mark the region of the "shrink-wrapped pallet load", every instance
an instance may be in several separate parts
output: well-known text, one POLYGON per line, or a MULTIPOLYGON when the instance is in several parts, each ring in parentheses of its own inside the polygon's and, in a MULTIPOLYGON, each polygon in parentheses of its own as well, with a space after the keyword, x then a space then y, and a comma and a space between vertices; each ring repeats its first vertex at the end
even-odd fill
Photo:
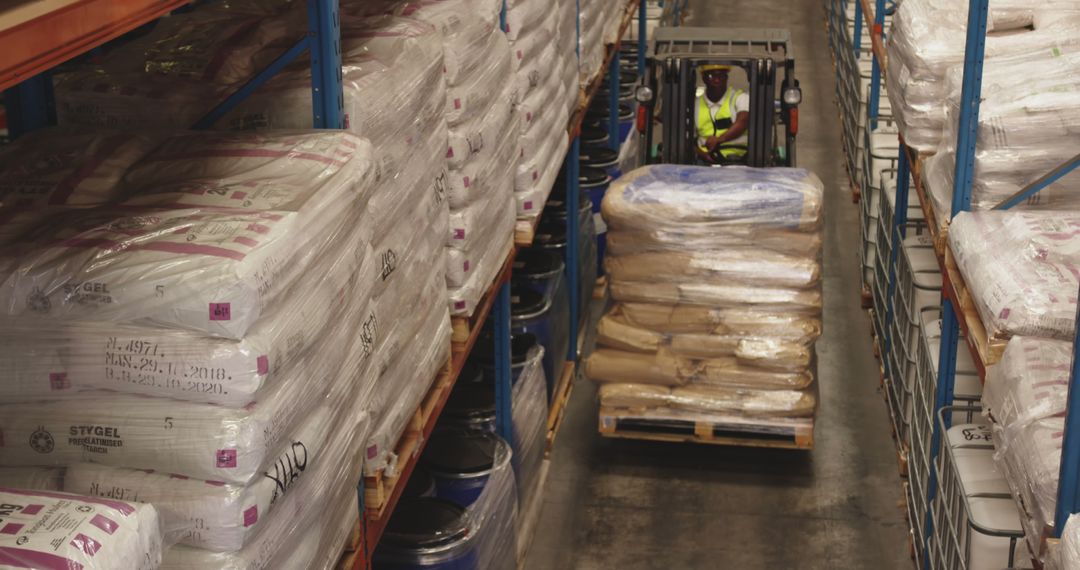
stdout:
POLYGON ((823 185, 813 174, 795 169, 710 168, 665 165, 642 168, 623 176, 605 195, 602 212, 610 230, 610 245, 605 263, 615 304, 599 323, 598 348, 586 362, 587 376, 600 383, 601 406, 611 409, 632 410, 640 416, 660 413, 721 421, 726 418, 802 418, 812 416, 816 405, 814 382, 814 342, 821 335, 820 242, 823 185))
POLYGON ((1080 224, 1080 215, 1070 211, 987 211, 960 213, 952 222, 948 237, 951 251, 990 340, 1003 341, 1014 335, 1022 335, 1069 340, 1074 336, 1076 312, 1076 295, 1080 282, 1080 237, 1076 234, 1080 224))
MULTIPOLYGON (((967 2, 960 0, 906 0, 898 5, 888 37, 888 67, 886 75, 889 97, 905 143, 923 152, 936 152, 944 130, 947 75, 952 68, 963 65, 967 22, 967 2)), ((998 0, 990 3, 986 47, 986 70, 991 72, 1000 59, 1023 54, 1035 54, 1077 43, 1077 27, 1080 23, 1080 12, 1074 2, 1063 0, 1036 2, 1028 0, 998 0)), ((1023 85, 1013 84, 1014 89, 1023 89, 1023 85)))
POLYGON ((1067 570, 1073 568, 1080 567, 1080 515, 1075 515, 1070 516, 1058 544, 1051 549, 1047 559, 1045 569, 1050 570, 1067 570))

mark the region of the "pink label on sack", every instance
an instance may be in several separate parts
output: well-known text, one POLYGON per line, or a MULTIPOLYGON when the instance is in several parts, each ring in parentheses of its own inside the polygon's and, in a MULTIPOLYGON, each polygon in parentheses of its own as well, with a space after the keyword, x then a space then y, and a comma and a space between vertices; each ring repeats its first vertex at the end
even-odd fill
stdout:
POLYGON ((463 177, 463 184, 465 188, 469 188, 470 186, 470 179, 468 176, 464 176, 466 177, 463 177))
POLYGON ((524 205, 524 209, 527 211, 531 211, 533 208, 533 203, 530 199, 530 201, 525 201, 524 205))
POLYGON ((183 480, 187 480, 190 478, 189 477, 181 475, 175 474, 170 474, 169 477, 171 479, 183 480))
POLYGON ((532 177, 532 178, 534 181, 538 179, 538 172, 534 171, 532 177))
POLYGON ((261 234, 265 234, 269 232, 270 228, 265 225, 256 223, 252 223, 245 227, 245 230, 261 234))
POLYGON ((519 49, 518 51, 517 49, 517 57, 519 60, 523 59, 523 51, 519 49))
POLYGON ((223 449, 217 451, 215 455, 216 461, 216 467, 221 468, 235 468, 237 465, 237 449, 223 449))
POLYGON ((262 375, 266 375, 269 371, 269 365, 268 356, 262 355, 257 358, 257 374, 262 375))
POLYGON ((454 152, 452 147, 449 147, 446 156, 446 158, 453 158, 454 156, 454 152))
POLYGON ((8 523, 2 528, 0 528, 0 534, 15 535, 22 529, 24 525, 16 523, 8 523))
POLYGON ((1003 319, 1007 319, 1010 313, 1010 309, 1008 308, 1003 308, 999 314, 999 318, 1003 319))
POLYGON ((233 242, 250 247, 256 247, 259 242, 251 238, 243 236, 239 236, 234 238, 233 242))
POLYGON ((465 239, 465 230, 463 229, 455 229, 454 232, 454 239, 460 240, 465 239))
POLYGON ((90 520, 90 524, 100 529, 110 535, 112 535, 118 527, 118 523, 100 514, 97 514, 90 520))
POLYGON ((468 260, 466 260, 463 265, 463 268, 465 272, 468 272, 470 268, 470 264, 468 260))
POLYGON ((212 321, 227 321, 231 320, 231 307, 230 303, 211 303, 209 306, 209 319, 212 321))
POLYGON ((461 108, 461 103, 460 99, 455 99, 454 102, 454 106, 455 110, 460 110, 461 108))
POLYGON ((33 504, 34 505, 29 505, 22 509, 22 513, 29 515, 35 515, 43 509, 43 505, 33 504))
POLYGON ((66 373, 49 373, 50 387, 53 390, 66 390, 71 388, 71 382, 67 377, 66 373))
POLYGON ((80 533, 73 538, 70 545, 80 550, 89 556, 94 556, 101 547, 101 544, 95 540, 85 535, 80 533))
POLYGON ((242 200, 247 197, 246 196, 246 192, 237 191, 232 193, 233 194, 229 197, 233 200, 242 200))
POLYGON ((212 486, 218 487, 222 487, 225 486, 225 483, 220 481, 205 481, 206 484, 212 486))
POLYGON ((378 450, 377 446, 373 445, 368 447, 367 452, 367 459, 373 459, 377 456, 378 450))
POLYGON ((467 305, 465 301, 455 301, 454 306, 455 310, 460 310, 465 309, 467 305))
POLYGON ((244 511, 244 526, 249 527, 253 525, 257 522, 258 518, 258 513, 257 506, 252 506, 244 511))

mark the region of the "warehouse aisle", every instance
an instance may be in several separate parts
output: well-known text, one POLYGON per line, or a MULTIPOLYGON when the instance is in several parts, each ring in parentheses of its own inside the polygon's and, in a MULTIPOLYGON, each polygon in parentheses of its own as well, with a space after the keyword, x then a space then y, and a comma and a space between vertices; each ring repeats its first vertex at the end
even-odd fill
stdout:
POLYGON ((596 389, 588 380, 579 381, 555 448, 543 511, 527 561, 527 570, 616 568, 623 569, 823 569, 910 568, 900 482, 884 403, 878 391, 878 368, 871 352, 869 319, 859 306, 859 278, 855 245, 858 239, 857 208, 852 205, 843 168, 839 124, 833 100, 834 84, 822 3, 816 0, 691 0, 691 26, 789 27, 796 45, 797 71, 806 99, 801 108, 800 165, 817 173, 827 185, 826 220, 824 335, 817 344, 821 391, 815 450, 811 453, 602 439, 597 432, 596 389))

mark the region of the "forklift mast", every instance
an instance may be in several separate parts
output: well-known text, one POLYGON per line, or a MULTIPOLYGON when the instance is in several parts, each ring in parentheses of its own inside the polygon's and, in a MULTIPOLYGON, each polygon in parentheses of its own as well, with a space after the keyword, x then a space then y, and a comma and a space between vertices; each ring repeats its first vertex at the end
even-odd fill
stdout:
POLYGON ((654 144, 654 119, 658 105, 662 126, 663 162, 681 164, 697 164, 697 138, 695 114, 698 69, 705 64, 721 64, 743 69, 746 74, 750 103, 745 164, 756 167, 794 166, 797 128, 797 107, 802 97, 794 74, 794 60, 789 31, 780 29, 739 29, 676 27, 662 27, 657 29, 648 57, 649 63, 643 84, 653 96, 643 103, 646 162, 651 162, 648 151, 654 144), (775 140, 775 125, 784 124, 783 140, 775 140), (784 75, 781 90, 777 91, 778 67, 783 69, 784 75), (778 152, 778 145, 783 145, 783 152, 778 152))

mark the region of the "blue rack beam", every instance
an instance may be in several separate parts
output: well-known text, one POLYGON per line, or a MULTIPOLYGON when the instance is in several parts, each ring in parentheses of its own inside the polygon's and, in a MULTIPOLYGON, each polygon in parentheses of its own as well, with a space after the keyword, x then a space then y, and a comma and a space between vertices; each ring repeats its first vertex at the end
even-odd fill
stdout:
MULTIPOLYGON (((872 59, 872 68, 871 91, 868 104, 869 105, 870 125, 871 130, 876 130, 880 107, 881 86, 882 74, 881 59, 875 55, 872 59)), ((883 30, 885 13, 885 0, 876 0, 876 5, 874 15, 874 25, 871 31, 873 38, 881 38, 877 41, 883 42, 884 34, 883 30)))
POLYGON ((1029 184, 1027 186, 994 207, 993 209, 1000 210, 1009 209, 1019 204, 1044 189, 1051 184, 1059 180, 1080 166, 1080 154, 1078 154, 1050 172, 1029 184))
MULTIPOLYGON (((1054 523, 1054 537, 1060 537, 1070 515, 1080 512, 1080 414, 1071 413, 1080 409, 1080 361, 1077 357, 1080 352, 1080 335, 1075 335, 1073 345, 1073 360, 1071 366, 1059 476, 1059 485, 1054 523)), ((1078 303, 1077 322, 1080 322, 1080 303, 1078 303)))

